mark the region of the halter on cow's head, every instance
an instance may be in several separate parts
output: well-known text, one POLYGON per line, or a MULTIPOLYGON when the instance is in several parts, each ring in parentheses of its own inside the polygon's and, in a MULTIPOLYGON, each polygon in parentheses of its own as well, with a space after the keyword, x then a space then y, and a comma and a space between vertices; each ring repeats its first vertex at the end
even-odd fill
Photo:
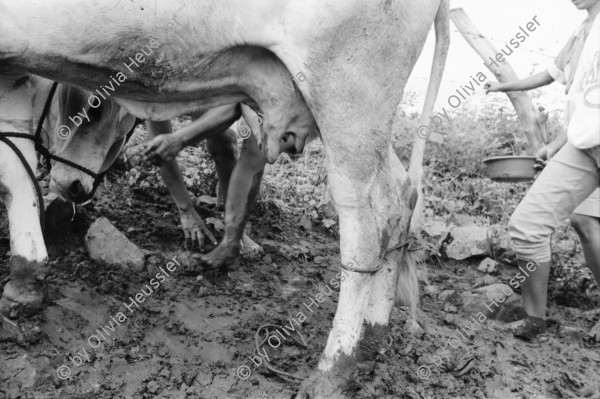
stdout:
MULTIPOLYGON (((94 98, 92 94, 71 86, 60 84, 57 93, 59 104, 59 112, 58 129, 48 132, 50 149, 53 154, 83 167, 97 174, 101 174, 107 170, 116 159, 125 143, 127 134, 135 126, 135 117, 128 113, 110 98, 100 101, 98 95, 94 98)), ((85 202, 92 197, 96 186, 94 177, 82 171, 60 162, 53 161, 51 173, 50 189, 66 199, 78 203, 85 202)))

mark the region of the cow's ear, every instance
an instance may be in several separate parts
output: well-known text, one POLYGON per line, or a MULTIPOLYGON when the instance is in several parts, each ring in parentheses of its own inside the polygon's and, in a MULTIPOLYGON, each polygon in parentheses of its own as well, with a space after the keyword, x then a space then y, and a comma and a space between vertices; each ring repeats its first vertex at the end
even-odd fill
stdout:
POLYGON ((79 89, 69 85, 63 84, 59 84, 58 95, 60 117, 59 115, 60 125, 65 125, 71 128, 75 126, 74 118, 78 117, 78 115, 87 105, 87 93, 79 89))
POLYGON ((119 112, 118 120, 119 126, 121 130, 121 133, 125 135, 129 133, 133 128, 134 127, 136 122, 136 118, 131 114, 122 108, 121 108, 119 112))

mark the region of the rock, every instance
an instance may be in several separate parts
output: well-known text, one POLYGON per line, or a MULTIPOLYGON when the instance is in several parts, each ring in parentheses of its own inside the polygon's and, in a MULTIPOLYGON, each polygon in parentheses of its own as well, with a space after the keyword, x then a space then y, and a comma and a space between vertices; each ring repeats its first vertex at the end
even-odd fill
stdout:
POLYGON ((438 299, 442 301, 446 301, 447 298, 453 294, 455 294, 455 291, 453 290, 444 290, 438 295, 438 299))
POLYGON ((476 218, 472 216, 464 215, 460 214, 452 213, 446 222, 449 225, 453 225, 458 227, 473 226, 474 226, 476 222, 476 218))
POLYGON ((582 331, 578 328, 570 326, 561 326, 559 332, 560 337, 569 338, 573 341, 582 341, 583 337, 582 331))
POLYGON ((463 302, 462 309, 462 313, 469 318, 471 316, 476 317, 481 312, 489 319, 498 320, 504 322, 512 322, 520 319, 525 316, 525 312, 522 306, 521 297, 517 294, 506 284, 494 284, 460 294, 463 302))
POLYGON ((444 222, 439 220, 425 219, 422 229, 427 235, 433 238, 445 238, 450 231, 450 227, 444 222))
POLYGON ((487 257, 478 265, 478 270, 485 273, 494 273, 497 271, 498 267, 498 263, 492 259, 488 257, 487 257))
POLYGON ((205 195, 203 195, 198 198, 198 201, 203 204, 210 205, 217 205, 218 203, 218 198, 212 197, 205 195))
POLYGON ((497 282, 498 278, 490 275, 485 275, 481 277, 476 279, 474 284, 471 288, 477 288, 494 284, 497 282))
POLYGON ((589 334, 588 334, 590 338, 592 338, 595 342, 600 343, 600 321, 598 321, 598 323, 590 330, 589 334))
POLYGON ((428 275, 427 269, 417 268, 416 272, 417 280, 420 282, 424 282, 427 284, 429 284, 428 275))
POLYGON ((440 293, 440 289, 439 286, 433 285, 426 285, 424 290, 427 295, 433 296, 437 295, 440 293))
POLYGON ((448 313, 458 313, 458 307, 454 305, 449 302, 445 302, 443 306, 443 310, 448 313))
POLYGON ((137 246, 128 240, 126 236, 117 229, 106 219, 106 218, 101 217, 90 226, 85 238, 85 245, 91 258, 96 261, 119 266, 124 269, 136 272, 142 271, 145 265, 144 254, 137 246))
POLYGON ((160 385, 155 381, 151 381, 147 384, 147 388, 148 392, 153 393, 153 394, 157 393, 160 388, 160 385))
POLYGON ((489 232, 491 250, 490 251, 492 258, 499 262, 510 265, 517 266, 517 259, 511 243, 510 237, 505 226, 495 225, 490 227, 489 232))
POLYGON ((464 227, 458 227, 450 232, 450 239, 443 249, 447 257, 457 260, 463 260, 475 256, 485 255, 489 253, 488 233, 488 229, 484 227, 474 226, 466 226, 464 227))

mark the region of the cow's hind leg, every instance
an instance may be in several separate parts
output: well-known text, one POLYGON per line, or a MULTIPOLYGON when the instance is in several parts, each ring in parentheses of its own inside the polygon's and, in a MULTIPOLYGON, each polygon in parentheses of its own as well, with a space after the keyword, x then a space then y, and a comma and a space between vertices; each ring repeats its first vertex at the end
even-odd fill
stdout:
MULTIPOLYGON (((44 204, 38 204, 34 188, 26 171, 17 156, 4 143, 0 143, 0 193, 7 208, 9 224, 11 252, 11 273, 10 280, 4 287, 3 295, 0 301, 0 313, 11 318, 33 314, 41 309, 46 295, 44 281, 47 271, 47 253, 42 234, 39 218, 39 207, 44 204)), ((34 171, 37 164, 34 148, 31 142, 16 138, 15 142, 24 153, 34 171)))
POLYGON ((326 347, 316 370, 302 385, 298 398, 343 398, 346 385, 355 369, 356 364, 380 345, 379 340, 386 336, 390 313, 394 302, 401 249, 388 253, 388 249, 398 246, 406 237, 411 200, 415 194, 401 165, 391 147, 389 129, 381 126, 381 129, 366 128, 361 135, 349 136, 338 131, 336 135, 323 134, 331 193, 340 221, 340 240, 342 268, 344 275, 341 285, 338 306, 326 347), (366 340, 362 346, 360 342, 363 336, 366 340))

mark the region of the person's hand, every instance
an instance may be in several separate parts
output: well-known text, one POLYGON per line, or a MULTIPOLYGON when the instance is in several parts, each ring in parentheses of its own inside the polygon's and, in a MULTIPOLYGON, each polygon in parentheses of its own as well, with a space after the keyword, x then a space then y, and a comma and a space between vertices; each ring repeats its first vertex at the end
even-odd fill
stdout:
POLYGON ((497 82, 487 82, 484 86, 485 91, 486 89, 486 94, 488 94, 491 92, 496 92, 500 91, 501 83, 497 82))
POLYGON ((170 134, 162 134, 157 136, 148 142, 144 151, 143 154, 146 160, 156 165, 173 160, 184 147, 183 142, 176 135, 170 134))
POLYGON ((552 144, 548 144, 536 151, 535 157, 538 163, 534 167, 538 169, 542 169, 555 154, 556 154, 557 150, 552 144))
POLYGON ((217 241, 202 220, 196 211, 193 208, 187 211, 180 211, 181 226, 184 232, 185 240, 185 247, 188 249, 194 248, 203 249, 205 238, 208 238, 213 245, 217 245, 217 241))

